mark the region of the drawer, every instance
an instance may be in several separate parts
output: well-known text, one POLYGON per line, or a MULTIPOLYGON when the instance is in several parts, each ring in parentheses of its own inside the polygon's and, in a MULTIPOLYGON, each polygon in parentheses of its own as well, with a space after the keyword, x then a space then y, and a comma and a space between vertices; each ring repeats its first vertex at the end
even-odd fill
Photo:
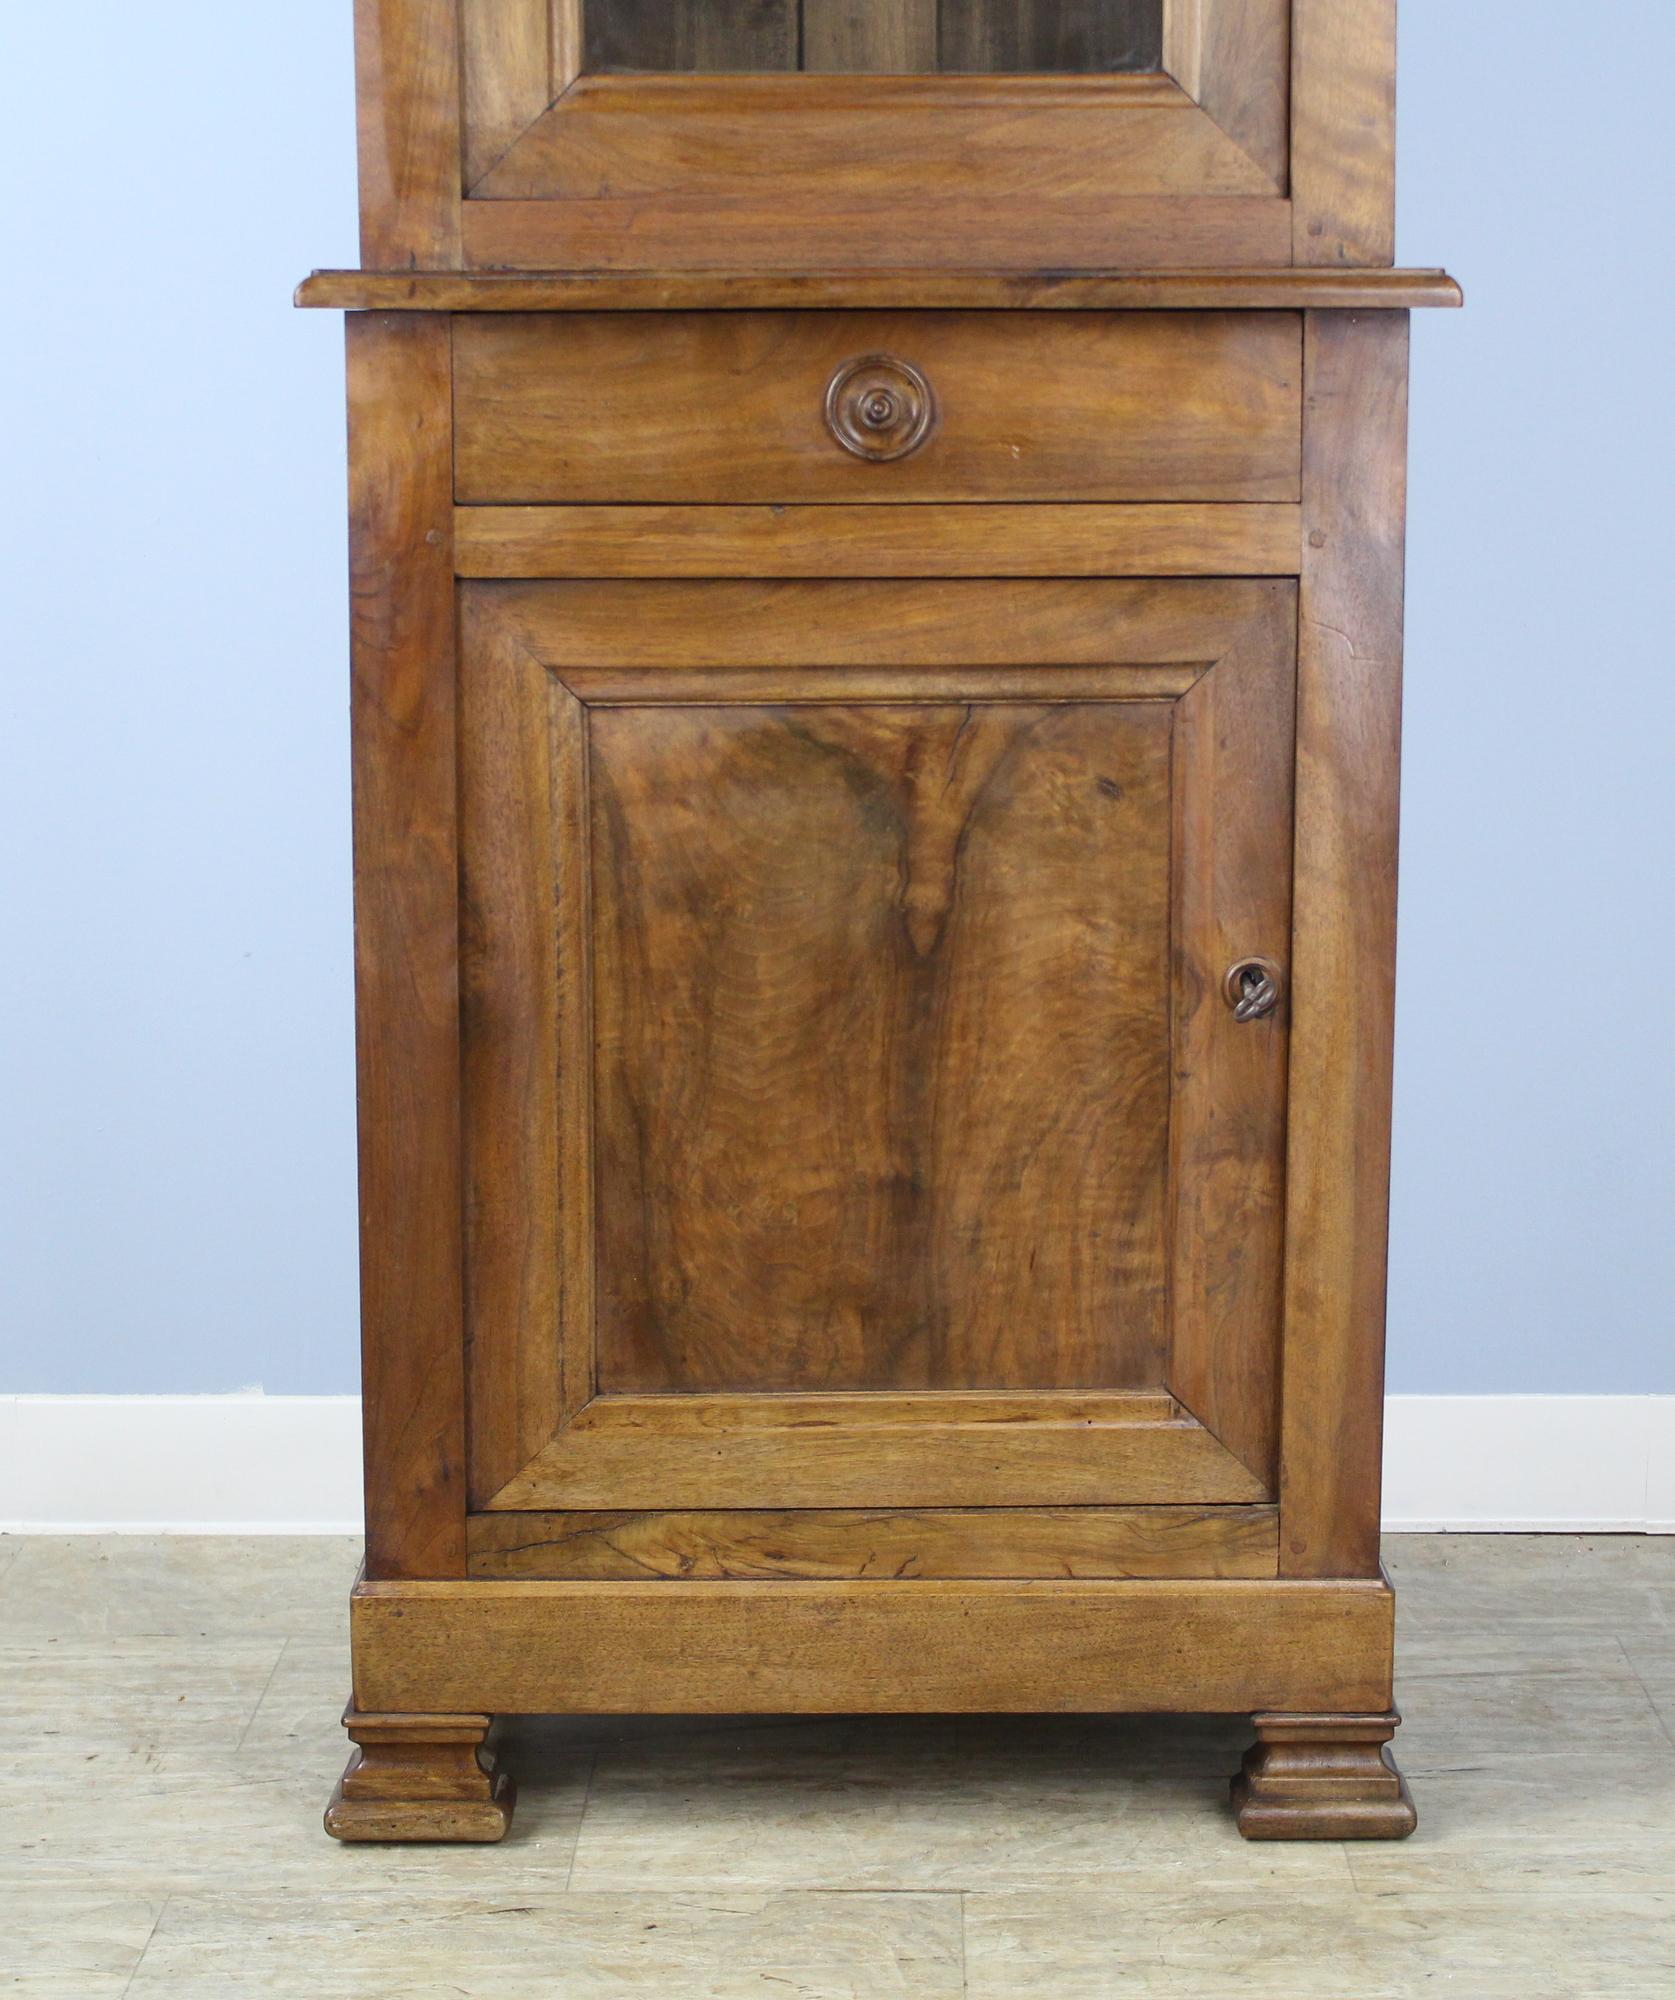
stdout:
POLYGON ((461 315, 454 320, 456 491, 460 502, 1294 501, 1300 496, 1301 318, 1292 313, 1048 313, 697 312, 461 315))

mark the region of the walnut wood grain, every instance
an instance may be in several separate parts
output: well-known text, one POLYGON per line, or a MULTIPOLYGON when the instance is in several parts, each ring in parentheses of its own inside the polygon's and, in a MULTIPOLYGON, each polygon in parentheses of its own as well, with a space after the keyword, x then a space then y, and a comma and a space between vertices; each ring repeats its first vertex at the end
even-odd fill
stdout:
MULTIPOLYGON (((918 269, 931 276, 979 263, 998 274, 1017 272, 1028 282, 1059 279, 1083 268, 1170 272, 1285 264, 1291 253, 1293 225, 1289 199, 1259 198, 1247 189, 1261 174, 1214 126, 1191 106, 1134 115, 1166 118, 1183 154, 1194 144, 1193 118, 1201 118, 1219 161, 1248 191, 1238 195, 1062 195, 1006 202, 964 192, 962 177, 941 197, 890 208, 888 228, 880 228, 880 203, 890 199, 887 189, 856 195, 759 196, 754 199, 683 195, 473 199, 463 203, 460 223, 466 268, 484 272, 687 273, 714 286, 716 270, 745 270, 758 282, 825 267, 867 274, 918 269)), ((833 305, 859 303, 847 289, 834 291, 833 305)))
POLYGON ((793 709, 847 702, 874 703, 903 709, 921 705, 1023 703, 1039 706, 1083 702, 1137 702, 1175 699, 1185 694, 1209 669, 1203 661, 1150 665, 1126 663, 1119 667, 1047 666, 964 668, 949 664, 906 669, 845 664, 808 669, 792 667, 565 667, 563 686, 590 709, 750 705, 793 709))
POLYGON ((298 306, 354 310, 531 311, 818 309, 987 309, 1019 307, 1047 311, 1309 310, 1336 309, 1365 311, 1460 307, 1464 298, 1459 284, 1443 270, 1283 268, 1138 272, 1084 268, 1073 271, 950 269, 770 271, 735 269, 683 270, 504 272, 317 271, 296 288, 298 306))
POLYGON ((622 267, 714 261, 719 254, 756 267, 948 263, 951 253, 1019 268, 1290 262, 1291 210, 1283 192, 1286 39, 1268 30, 1278 0, 1218 0, 1199 87, 1234 130, 1166 73, 936 75, 585 75, 528 127, 466 204, 467 261, 475 267, 622 267), (770 179, 757 135, 767 123, 775 133, 770 179))
POLYGON ((414 314, 353 319, 347 327, 352 594, 351 663, 363 1384, 368 1574, 375 1576, 451 1576, 464 1571, 465 1468, 460 1198, 454 595, 450 502, 449 347, 446 322, 414 314))
POLYGON ((591 1175, 577 1169, 590 1152, 591 1063, 574 1043, 585 1026, 584 956, 572 939, 587 910, 581 868, 585 776, 574 745, 574 700, 466 595, 462 604, 459 709, 460 928, 466 1328, 496 1327, 506 1337, 469 1339, 472 1491, 479 1496, 504 1484, 592 1391, 591 1344, 579 1332, 591 1322, 591 1175))
MULTIPOLYGON (((856 77, 758 74, 724 77, 660 74, 644 76, 585 75, 531 126, 473 192, 481 208, 500 201, 581 203, 608 192, 612 202, 636 201, 650 217, 697 200, 736 204, 767 221, 770 202, 809 201, 828 208, 903 195, 931 209, 980 185, 991 203, 1087 198, 1275 196, 1272 178, 1167 76, 856 77), (765 187, 760 131, 774 129, 771 194, 765 187)), ((905 204, 882 234, 896 239, 912 208, 905 204)))
POLYGON ((1160 34, 1160 67, 1196 100, 1201 93, 1204 31, 1205 0, 1165 0, 1160 34))
POLYGON ((492 1719, 480 1714, 366 1714, 352 1707, 343 1717, 344 1727, 357 1747, 328 1805, 323 1824, 332 1837, 348 1842, 484 1844, 500 1841, 509 1829, 515 1802, 514 1784, 482 1747, 492 1719))
POLYGON ((722 579, 707 581, 661 579, 628 585, 598 580, 478 583, 461 587, 551 670, 580 681, 606 670, 783 668, 788 676, 818 665, 900 673, 919 668, 980 670, 1007 667, 1102 669, 1112 694, 1132 667, 1204 667, 1230 650, 1268 600, 1266 585, 1246 580, 1109 580, 1075 579, 856 581, 722 579))
POLYGON ((775 1510, 634 1513, 589 1511, 474 1514, 468 1525, 471 1576, 609 1581, 780 1578, 1274 1577, 1277 1563, 1277 1509, 1261 1506, 1218 1507, 775 1510))
POLYGON ((459 27, 462 86, 462 138, 464 181, 467 190, 478 183, 553 99, 553 0, 460 0, 459 27))
MULTIPOLYGON (((865 1503, 888 1477, 913 1501, 1011 1502, 1036 1498, 1218 1501, 1263 1498, 1268 1482, 1193 1423, 1098 1440, 1012 1429, 999 1481, 965 1406, 920 1423, 926 1437, 892 1455, 876 1401, 844 1421, 795 1406, 770 1444, 736 1436, 772 1399, 694 1397, 690 1391, 1159 1384, 1175 1369, 1163 1315, 1172 869, 1199 881, 1190 929, 1272 877, 1284 913, 1292 587, 1273 583, 470 585, 465 591, 464 716, 521 700, 498 761, 514 772, 555 699, 586 710, 587 769, 555 794, 590 800, 587 920, 571 962, 590 950, 598 1150, 574 1181, 598 1186, 597 1401, 501 1484, 536 1429, 502 1451, 504 1419, 484 1418, 472 1491, 498 1507, 865 1503), (1207 799, 1176 809, 1170 787, 1211 780, 1172 754, 1170 704, 1210 675, 1255 676, 1220 717, 1247 736, 1255 794, 1277 743, 1280 779, 1259 806, 1234 790, 1221 828, 1207 799), (977 633, 1010 668, 969 665, 977 633), (803 642, 848 662, 811 668, 803 642)), ((502 1137, 481 1199, 471 1249, 483 1296, 536 1304, 473 1312, 473 1353, 488 1382, 548 1384, 587 1327, 556 1308, 532 1222, 555 1213, 549 1097, 520 1081, 587 1070, 586 1036, 523 939, 568 935, 581 902, 551 878, 578 831, 526 841, 518 799, 555 791, 539 770, 462 801, 487 857, 464 874, 517 885, 500 922, 473 921, 468 995, 482 992, 488 1098, 467 1119, 502 1137)), ((1185 1271, 1214 1298, 1226 1364, 1244 1397, 1271 1410, 1274 1328, 1262 1261, 1218 1215, 1212 1118, 1205 1193, 1178 1234, 1203 1237, 1185 1271), (1240 1330, 1262 1353, 1232 1359, 1240 1330)), ((1220 1114, 1247 1130, 1227 1180, 1239 1200, 1279 1173, 1281 1131, 1262 1064, 1251 1101, 1234 1065, 1220 1114)), ((1177 1299, 1180 1325, 1208 1304, 1177 1299)))
POLYGON ((1318 1714, 1258 1714, 1253 1718, 1259 1739, 1231 1786, 1239 1831, 1247 1840, 1353 1840, 1405 1838, 1417 1829, 1417 1816, 1408 1788, 1385 1748, 1401 1720, 1394 1710, 1375 1715, 1318 1714))
POLYGON ((1398 0, 1293 0, 1293 30, 1291 178, 1294 241, 1292 259, 1296 265, 1388 265, 1394 257, 1396 20, 1398 0))
POLYGON ((1171 1178, 1173 1324, 1169 1381, 1176 1394, 1259 1478, 1272 1479, 1276 1444, 1285 1218, 1288 1014, 1284 1004, 1264 1020, 1240 1023, 1224 1000, 1223 977, 1230 964, 1253 953, 1286 960, 1291 930, 1296 594, 1291 587, 1272 588, 1248 633, 1176 704, 1174 731, 1174 860, 1171 1178))
POLYGON ((1310 410, 1305 469, 1305 545, 1299 628, 1296 842, 1284 1377, 1282 1569, 1289 1574, 1372 1575, 1378 1564, 1384 1317, 1393 1025, 1401 683, 1408 325, 1402 317, 1331 314, 1308 319, 1310 410))
POLYGON ((605 1583, 476 1580, 460 1583, 361 1584, 351 1604, 358 1700, 391 1710, 456 1708, 469 1687, 495 1712, 624 1713, 1084 1712, 1159 1711, 1272 1712, 1279 1698, 1301 1711, 1376 1714, 1390 1707, 1393 1598, 1386 1584, 1264 1581, 834 1581, 605 1583))
POLYGON ((1301 392, 1300 320, 1286 315, 1052 315, 732 314, 460 317, 455 323, 456 497, 466 502, 1144 500, 1295 501, 1298 494, 1301 392), (928 378, 940 412, 934 436, 908 459, 870 464, 837 447, 825 423, 826 387, 844 363, 867 353, 900 356, 928 378))
POLYGON ((601 1396, 569 1422, 486 1504, 495 1511, 558 1508, 794 1508, 1083 1506, 1115 1503, 1224 1505, 1266 1501, 1272 1492, 1195 1421, 1178 1413, 1160 1415, 1142 1398, 1021 1392, 874 1392, 851 1395, 673 1394, 601 1396))
POLYGON ((550 63, 550 100, 558 98, 575 80, 582 69, 584 49, 586 0, 550 0, 551 20, 550 63))
POLYGON ((1296 575, 1300 566, 1300 509, 1285 504, 967 505, 950 508, 905 508, 872 504, 777 505, 471 506, 455 510, 455 566, 462 577, 497 579, 584 577, 1111 577, 1296 575))
MULTIPOLYGON (((812 587, 798 584, 469 585, 463 593, 461 691, 467 1163, 474 1494, 496 1495, 592 1390, 590 1089, 594 1066, 588 962, 593 928, 578 685, 591 701, 646 700, 891 699, 1127 700, 1181 692, 1249 625, 1268 585, 997 583, 812 587), (802 662, 831 645, 840 633, 852 660, 811 681, 802 662), (994 661, 1086 660, 1100 665, 979 667, 962 664, 985 650, 994 661), (733 660, 790 660, 756 688, 733 660), (868 666, 877 661, 931 662, 925 686, 913 666, 868 666), (530 799, 551 801, 550 824, 528 810, 530 799), (576 658, 613 663, 579 669, 576 658)), ((1195 1435, 1164 1438, 1161 1475, 1176 1481, 1166 1496, 1141 1488, 1126 1497, 1254 1498, 1264 1489, 1195 1435)), ((525 1502, 550 1500, 533 1471, 525 1502)), ((622 1490, 604 1487, 597 1504, 619 1505, 622 1490)), ((765 1498, 783 1499, 764 1464, 765 1498)), ((843 1479, 861 1464, 845 1446, 843 1479)))
POLYGON ((1277 190, 1286 187, 1290 157, 1291 47, 1291 0, 1174 0, 1170 0, 1169 11, 1195 16, 1192 95, 1218 127, 1250 157, 1277 190))
POLYGON ((461 260, 461 96, 455 0, 354 0, 361 251, 364 262, 379 267, 430 269, 458 266, 461 260))
POLYGON ((601 1385, 624 1390, 1149 1386, 1164 1379, 1167 1179, 1170 708, 1166 703, 1094 702, 597 710, 590 720, 599 1203, 598 1364, 601 1385))

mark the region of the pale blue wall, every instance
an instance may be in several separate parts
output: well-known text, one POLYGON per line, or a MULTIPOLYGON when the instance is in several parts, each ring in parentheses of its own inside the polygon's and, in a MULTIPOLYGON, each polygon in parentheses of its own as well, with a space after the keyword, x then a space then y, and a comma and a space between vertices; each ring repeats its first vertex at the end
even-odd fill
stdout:
POLYGON ((9 166, 0 373, 5 385, 0 824, 4 935, 0 942, 0 1389, 342 1391, 355 1380, 341 329, 334 315, 294 313, 289 291, 311 264, 355 262, 350 0, 97 1, 73 7, 0 5, 0 75, 9 166))
MULTIPOLYGON (((4 11, 0 66, 13 184, 0 350, 8 394, 0 827, 6 941, 0 949, 0 1110, 7 1177, 0 1216, 0 1390, 340 1390, 355 1384, 340 343, 333 316, 293 314, 288 289, 307 266, 354 261, 349 3, 105 5, 4 11)), ((1577 56, 1565 8, 1511 0, 1405 0, 1402 256, 1456 267, 1472 294, 1467 316, 1416 320, 1409 710, 1391 1343, 1392 1386, 1428 1390, 1673 1390, 1670 1154, 1675 1084, 1665 1025, 1675 1000, 1670 931, 1672 720, 1666 577, 1675 425, 1644 387, 1667 378, 1672 183, 1664 79, 1675 57, 1669 0, 1618 0, 1598 12, 1631 62, 1577 56)))
POLYGON ((1675 8, 1666 0, 1604 0, 1594 9, 1526 0, 1403 0, 1399 254, 1411 263, 1446 261, 1467 285, 1464 316, 1415 316, 1401 953, 1392 1249, 1390 1384, 1401 1391, 1675 1391, 1675 950, 1675 678, 1670 617, 1675 157, 1665 81, 1675 61, 1675 8), (1591 19, 1597 48, 1578 47, 1576 19, 1591 19))

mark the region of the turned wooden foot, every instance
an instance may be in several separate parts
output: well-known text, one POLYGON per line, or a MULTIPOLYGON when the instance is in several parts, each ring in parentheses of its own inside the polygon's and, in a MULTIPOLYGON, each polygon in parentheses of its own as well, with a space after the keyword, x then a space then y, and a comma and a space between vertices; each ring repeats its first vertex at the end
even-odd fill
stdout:
POLYGON ((1231 1785, 1239 1830, 1247 1839, 1398 1839, 1414 1832, 1418 1819, 1408 1788, 1385 1749, 1400 1721, 1398 1713, 1368 1716, 1263 1714, 1253 1717, 1258 1739, 1231 1785))
POLYGON ((357 1746, 324 1814, 327 1833, 344 1841, 411 1842, 496 1842, 510 1827, 516 1787, 481 1746, 493 1719, 483 1715, 367 1715, 349 1709, 343 1724, 357 1746))

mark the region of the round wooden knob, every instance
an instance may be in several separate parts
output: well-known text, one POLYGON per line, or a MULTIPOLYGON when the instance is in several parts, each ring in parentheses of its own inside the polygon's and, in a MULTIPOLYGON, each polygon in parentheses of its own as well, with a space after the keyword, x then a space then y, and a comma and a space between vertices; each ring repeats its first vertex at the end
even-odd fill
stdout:
POLYGON ((931 433, 936 408, 928 383, 914 366, 887 355, 868 355, 847 363, 834 374, 827 388, 825 409, 827 424, 836 442, 854 455, 877 462, 901 459, 916 450, 931 433))

